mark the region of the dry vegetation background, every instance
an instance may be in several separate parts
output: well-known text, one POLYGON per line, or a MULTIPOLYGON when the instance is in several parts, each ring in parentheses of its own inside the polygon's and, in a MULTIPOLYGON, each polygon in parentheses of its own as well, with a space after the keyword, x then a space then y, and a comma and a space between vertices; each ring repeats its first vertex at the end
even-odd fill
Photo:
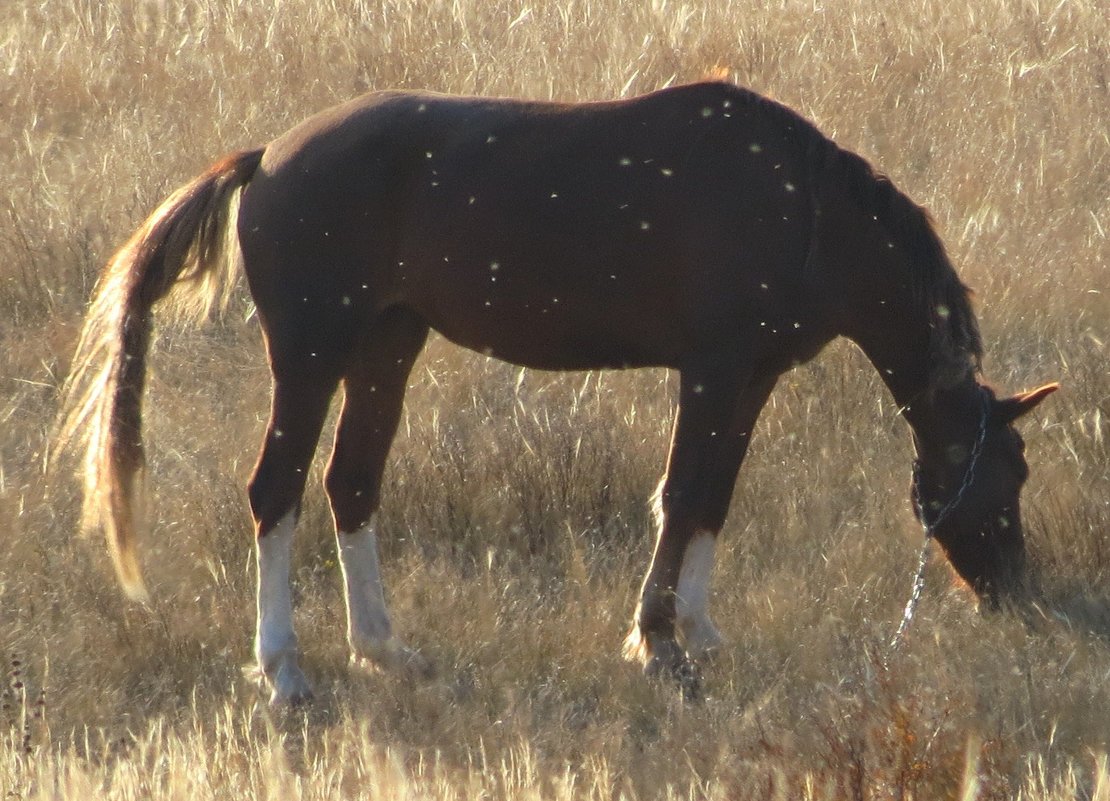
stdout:
POLYGON ((1101 0, 812 0, 681 2, 477 0, 184 0, 13 0, 0 5, 0 650, 4 660, 0 722, 0 796, 7 798, 393 798, 1110 799, 1110 476, 1108 472, 1110 265, 1110 19, 1101 0), (321 701, 307 714, 273 721, 240 669, 250 658, 254 577, 244 490, 268 406, 268 374, 245 306, 204 332, 163 328, 148 395, 150 532, 142 549, 156 601, 150 611, 124 603, 99 544, 75 537, 76 483, 64 475, 48 487, 43 455, 84 303, 100 265, 163 196, 226 151, 262 143, 314 111, 368 89, 393 87, 569 99, 615 98, 717 71, 798 108, 839 141, 869 157, 934 214, 962 276, 978 290, 990 379, 1011 391, 1058 378, 1065 387, 1024 424, 1033 474, 1025 495, 1031 552, 1047 591, 1042 621, 1030 629, 1008 616, 982 620, 941 563, 931 566, 924 600, 905 645, 885 673, 877 664, 909 589, 920 535, 908 508, 909 434, 868 364, 843 342, 783 379, 759 426, 724 535, 713 605, 730 644, 707 674, 708 700, 685 706, 670 688, 647 685, 617 654, 651 544, 646 500, 661 473, 677 383, 662 372, 555 375, 522 372, 434 341, 414 371, 402 432, 393 452, 381 522, 388 587, 399 629, 438 663, 439 676, 426 684, 348 672, 335 550, 319 480, 310 486, 295 562, 299 633, 321 701))

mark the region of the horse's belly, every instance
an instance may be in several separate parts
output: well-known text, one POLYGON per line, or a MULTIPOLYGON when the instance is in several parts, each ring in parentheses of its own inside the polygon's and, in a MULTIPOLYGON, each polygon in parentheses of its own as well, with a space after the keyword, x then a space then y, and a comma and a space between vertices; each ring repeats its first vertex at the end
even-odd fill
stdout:
POLYGON ((481 314, 475 315, 465 314, 465 306, 423 313, 431 327, 456 344, 519 365, 538 369, 563 370, 614 368, 672 364, 672 349, 655 333, 619 309, 607 316, 572 309, 573 300, 552 296, 548 299, 521 302, 518 306, 497 308, 492 300, 480 300, 481 314))

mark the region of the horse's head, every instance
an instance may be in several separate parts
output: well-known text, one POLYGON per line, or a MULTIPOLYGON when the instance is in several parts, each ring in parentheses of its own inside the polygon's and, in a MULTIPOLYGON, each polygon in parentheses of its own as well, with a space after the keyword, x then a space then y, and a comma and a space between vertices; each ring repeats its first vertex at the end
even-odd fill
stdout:
POLYGON ((1006 399, 997 399, 988 389, 982 389, 982 402, 973 436, 956 441, 946 438, 937 448, 920 449, 914 476, 914 510, 925 526, 930 527, 957 572, 992 608, 1021 587, 1024 579, 1024 542, 1019 500, 1020 490, 1028 475, 1023 439, 1012 424, 1058 388, 1058 384, 1050 384, 1006 399))

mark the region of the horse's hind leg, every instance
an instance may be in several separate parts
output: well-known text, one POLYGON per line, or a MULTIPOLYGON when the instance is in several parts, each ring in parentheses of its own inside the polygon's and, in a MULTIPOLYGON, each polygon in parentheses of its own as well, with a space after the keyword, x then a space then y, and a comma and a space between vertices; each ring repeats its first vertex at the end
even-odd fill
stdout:
POLYGON ((337 379, 322 376, 303 365, 274 370, 273 403, 262 452, 249 486, 249 497, 256 528, 258 575, 256 653, 258 669, 272 690, 271 704, 298 703, 311 697, 310 688, 298 665, 297 639, 293 629, 290 578, 292 539, 308 470, 337 379))
POLYGON ((392 308, 370 326, 361 348, 357 351, 343 380, 345 395, 333 451, 325 482, 333 513, 347 606, 347 634, 353 661, 420 674, 428 673, 429 665, 393 634, 381 579, 373 514, 378 509, 384 464, 400 418, 408 376, 414 360, 422 348, 428 331, 426 324, 411 312, 392 308))

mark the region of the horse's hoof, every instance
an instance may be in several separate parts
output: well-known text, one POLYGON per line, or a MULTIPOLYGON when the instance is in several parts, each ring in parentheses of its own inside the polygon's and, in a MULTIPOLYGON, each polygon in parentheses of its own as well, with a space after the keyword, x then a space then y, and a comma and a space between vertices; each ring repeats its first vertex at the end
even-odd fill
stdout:
POLYGON ((311 688, 303 681, 299 683, 272 681, 263 678, 261 686, 270 690, 269 707, 272 712, 283 713, 303 709, 311 705, 315 697, 311 688))
POLYGON ((674 669, 672 675, 679 686, 683 699, 688 702, 697 702, 702 700, 702 682, 701 673, 697 663, 689 658, 684 658, 674 669))
POLYGON ((372 648, 363 648, 361 653, 354 653, 351 658, 352 665, 363 670, 382 670, 400 675, 411 680, 427 680, 435 677, 435 668, 433 663, 417 651, 405 645, 398 639, 393 638, 372 648))
POLYGON ((665 645, 657 645, 644 665, 644 673, 648 678, 665 680, 677 684, 682 693, 683 700, 694 701, 701 699, 701 674, 697 663, 693 660, 676 644, 672 642, 665 645))
POLYGON ((311 689, 306 686, 305 687, 286 693, 281 692, 275 687, 272 691, 269 703, 271 710, 278 712, 295 711, 308 707, 314 701, 314 694, 311 689))
POLYGON ((298 669, 296 676, 287 676, 279 673, 271 685, 270 708, 277 710, 292 710, 304 707, 311 703, 314 698, 313 691, 298 669))
POLYGON ((701 700, 702 694, 702 684, 701 673, 697 663, 683 655, 677 662, 667 662, 657 657, 653 657, 645 666, 644 672, 647 677, 677 684, 685 701, 692 702, 701 700))
POLYGON ((645 662, 643 668, 643 673, 645 677, 652 680, 669 677, 674 674, 675 667, 672 661, 657 655, 652 655, 645 662))
POLYGON ((304 675, 298 667, 286 660, 270 675, 258 664, 247 665, 243 669, 244 676, 257 683, 261 688, 270 690, 269 707, 274 710, 286 710, 304 707, 313 701, 314 694, 304 675))

